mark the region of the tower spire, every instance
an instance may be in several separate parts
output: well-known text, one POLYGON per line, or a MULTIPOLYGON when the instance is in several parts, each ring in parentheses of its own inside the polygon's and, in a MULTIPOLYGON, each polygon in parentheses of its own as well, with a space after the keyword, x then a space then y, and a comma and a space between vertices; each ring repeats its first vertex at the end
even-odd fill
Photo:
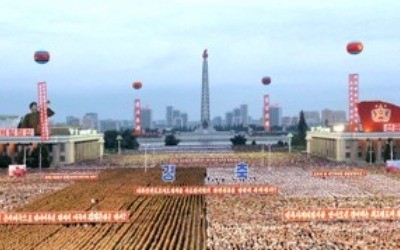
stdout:
POLYGON ((206 48, 203 52, 203 56, 202 77, 202 86, 201 107, 201 125, 203 129, 208 129, 210 122, 209 101, 209 92, 208 71, 208 64, 207 60, 208 56, 207 50, 206 48))

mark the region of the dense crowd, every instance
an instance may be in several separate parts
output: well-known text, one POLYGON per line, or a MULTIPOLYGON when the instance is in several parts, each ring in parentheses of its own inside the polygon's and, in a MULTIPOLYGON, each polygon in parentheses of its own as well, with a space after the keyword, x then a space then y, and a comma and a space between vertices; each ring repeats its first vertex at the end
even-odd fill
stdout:
MULTIPOLYGON (((177 168, 194 166, 207 168, 204 181, 206 185, 269 185, 278 186, 279 196, 244 195, 206 196, 206 204, 207 232, 208 236, 207 245, 208 249, 371 249, 400 249, 400 226, 398 221, 355 221, 323 222, 282 222, 282 209, 371 208, 400 208, 400 175, 386 173, 384 167, 356 167, 298 153, 267 152, 217 152, 211 151, 198 153, 188 152, 165 153, 161 152, 146 152, 146 159, 143 154, 106 156, 101 160, 83 162, 61 167, 58 172, 70 173, 76 171, 99 171, 103 169, 121 168, 142 168, 146 161, 147 167, 152 168, 167 164, 173 159, 193 160, 193 164, 176 164, 177 168), (345 178, 341 177, 315 178, 310 174, 315 170, 332 170, 341 169, 352 170, 361 168, 369 172, 367 176, 345 178), (219 159, 233 159, 249 164, 248 180, 238 179, 235 173, 235 163, 219 163, 205 160, 210 158, 219 159)), ((39 179, 39 173, 29 173, 24 179, 10 178, 3 172, 0 177, 0 212, 14 210, 20 206, 46 193, 61 189, 72 182, 46 182, 39 179)))
POLYGON ((357 249, 400 249, 400 227, 398 221, 350 221, 328 222, 282 222, 282 209, 317 209, 340 208, 400 208, 400 178, 387 174, 382 167, 364 167, 368 172, 368 176, 345 178, 341 177, 325 178, 315 178, 310 175, 313 170, 331 170, 340 169, 353 170, 353 167, 299 154, 281 154, 277 153, 272 154, 270 167, 249 167, 248 180, 241 180, 236 177, 234 167, 228 168, 208 168, 205 185, 255 185, 259 184, 279 186, 280 196, 262 196, 256 195, 234 196, 207 196, 208 249, 357 249))
POLYGON ((49 181, 44 181, 41 177, 42 173, 29 173, 24 177, 9 177, 5 171, 0 174, 0 212, 12 211, 32 201, 49 193, 57 191, 67 186, 72 182, 60 181, 55 182, 49 181))

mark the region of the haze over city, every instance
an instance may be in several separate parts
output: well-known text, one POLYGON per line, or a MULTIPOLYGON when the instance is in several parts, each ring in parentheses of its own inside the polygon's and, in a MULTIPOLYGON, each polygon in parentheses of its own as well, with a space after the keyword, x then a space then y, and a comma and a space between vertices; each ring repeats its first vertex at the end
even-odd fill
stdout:
POLYGON ((324 108, 347 110, 347 85, 349 73, 360 73, 360 100, 377 99, 400 104, 396 88, 400 79, 398 72, 400 45, 395 25, 400 21, 397 11, 400 7, 399 1, 334 1, 330 2, 314 1, 218 1, 150 1, 140 2, 124 1, 102 2, 94 1, 57 3, 52 1, 19 1, 4 1, 0 10, 1 36, 0 47, 2 52, 0 72, 0 114, 22 115, 28 112, 28 104, 37 98, 37 81, 44 81, 48 83, 49 98, 56 113, 53 121, 64 121, 67 115, 81 116, 88 112, 97 112, 101 118, 132 119, 133 98, 142 98, 142 105, 150 104, 154 113, 154 119, 165 119, 166 106, 171 105, 189 114, 189 120, 199 120, 200 114, 202 51, 208 48, 211 116, 223 115, 228 111, 242 104, 248 104, 250 117, 261 118, 262 95, 270 94, 271 103, 279 103, 283 108, 283 115, 297 115, 300 110, 320 110, 324 108), (39 65, 33 61, 33 53, 41 48, 51 53, 50 63, 39 65), (365 50, 357 56, 350 55, 344 50, 349 41, 362 41, 365 50), (263 76, 271 76, 272 84, 264 87, 260 81, 263 76), (143 89, 133 90, 131 84, 135 81, 142 81, 143 89))

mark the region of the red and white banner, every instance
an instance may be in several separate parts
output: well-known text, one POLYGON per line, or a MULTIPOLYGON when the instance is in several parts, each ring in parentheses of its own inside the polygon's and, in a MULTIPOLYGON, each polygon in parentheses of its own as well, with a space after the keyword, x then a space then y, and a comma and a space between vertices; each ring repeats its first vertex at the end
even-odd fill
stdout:
POLYGON ((389 172, 400 173, 400 160, 387 160, 386 163, 386 170, 389 172))
POLYGON ((359 75, 357 74, 350 74, 349 77, 349 130, 352 132, 357 132, 358 130, 359 118, 357 105, 359 101, 359 75))
POLYGON ((72 212, 14 212, 0 213, 0 224, 63 224, 86 223, 124 223, 129 221, 129 212, 123 211, 82 211, 72 212))
POLYGON ((400 123, 387 123, 389 124, 384 124, 383 127, 383 131, 386 132, 400 132, 400 123))
POLYGON ((96 174, 49 174, 43 176, 43 179, 48 180, 62 180, 60 181, 69 180, 98 180, 98 175, 96 174))
POLYGON ((334 209, 282 209, 282 222, 297 222, 320 221, 359 221, 392 220, 400 220, 400 208, 338 208, 334 209))
POLYGON ((270 107, 269 95, 264 95, 264 130, 266 131, 270 131, 270 111, 269 107, 270 107))
POLYGON ((45 82, 39 82, 38 85, 38 102, 40 109, 40 126, 41 140, 44 141, 48 141, 49 139, 50 134, 48 118, 47 111, 47 86, 45 82))
POLYGON ((26 165, 9 165, 9 167, 8 172, 10 177, 24 177, 26 174, 26 165))
POLYGON ((25 128, 21 129, 15 128, 0 128, 0 137, 27 137, 34 136, 34 130, 30 128, 25 128))
POLYGON ((191 163, 208 163, 212 164, 223 163, 236 163, 241 162, 241 160, 237 158, 174 158, 170 160, 170 164, 191 163))
POLYGON ((312 172, 312 177, 324 178, 327 177, 350 177, 367 176, 367 174, 368 172, 364 170, 333 170, 327 171, 317 170, 312 172))
POLYGON ((135 99, 134 110, 134 123, 135 129, 134 134, 136 135, 140 135, 141 133, 141 103, 140 99, 135 99))
POLYGON ((363 101, 358 104, 358 109, 363 129, 364 132, 395 132, 400 131, 400 106, 395 105, 387 102, 377 101, 363 101))
POLYGON ((133 190, 135 195, 215 195, 230 194, 234 195, 247 194, 278 195, 278 188, 274 186, 161 186, 149 187, 137 187, 133 190))

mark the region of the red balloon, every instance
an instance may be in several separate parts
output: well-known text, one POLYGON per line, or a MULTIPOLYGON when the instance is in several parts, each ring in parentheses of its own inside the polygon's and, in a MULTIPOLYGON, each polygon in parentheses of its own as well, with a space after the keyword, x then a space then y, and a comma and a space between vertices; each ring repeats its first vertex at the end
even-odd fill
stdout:
POLYGON ((132 85, 132 86, 134 89, 138 89, 142 88, 142 83, 140 82, 134 82, 132 85))
POLYGON ((347 52, 354 55, 361 53, 363 49, 363 44, 360 42, 350 42, 352 43, 348 43, 347 48, 347 52))
POLYGON ((50 60, 50 56, 49 52, 45 51, 36 51, 34 54, 34 59, 37 63, 41 64, 45 64, 46 63, 50 60))
POLYGON ((271 78, 269 77, 263 77, 262 79, 262 83, 265 85, 269 85, 271 82, 271 78))

